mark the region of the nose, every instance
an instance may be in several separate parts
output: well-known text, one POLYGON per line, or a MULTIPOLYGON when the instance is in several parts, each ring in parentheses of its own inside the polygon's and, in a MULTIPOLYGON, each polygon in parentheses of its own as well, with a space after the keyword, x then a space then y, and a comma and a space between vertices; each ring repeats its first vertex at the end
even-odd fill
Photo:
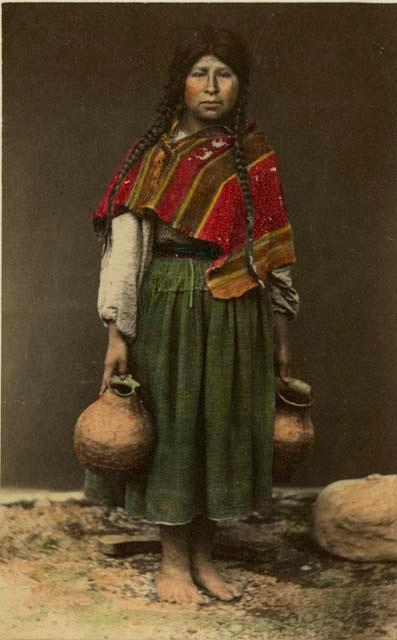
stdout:
POLYGON ((219 92, 219 87, 217 77, 215 73, 209 73, 205 90, 209 95, 213 95, 219 92))

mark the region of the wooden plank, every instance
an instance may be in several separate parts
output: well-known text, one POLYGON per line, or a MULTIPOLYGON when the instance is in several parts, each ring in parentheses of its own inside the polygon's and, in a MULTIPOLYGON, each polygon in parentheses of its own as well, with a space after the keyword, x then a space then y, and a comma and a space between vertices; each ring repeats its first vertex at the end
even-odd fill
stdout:
POLYGON ((160 539, 154 536, 142 535, 104 535, 98 539, 100 550, 106 555, 119 557, 137 554, 152 553, 161 553, 161 544, 160 539))

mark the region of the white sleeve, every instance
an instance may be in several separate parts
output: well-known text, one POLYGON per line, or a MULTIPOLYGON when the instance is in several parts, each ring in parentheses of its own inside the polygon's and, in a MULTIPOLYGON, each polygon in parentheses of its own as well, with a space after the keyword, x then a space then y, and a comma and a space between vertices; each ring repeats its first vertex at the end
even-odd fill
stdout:
POLYGON ((99 288, 98 295, 98 314, 106 326, 109 320, 114 321, 119 331, 129 339, 134 339, 136 332, 137 306, 140 289, 144 274, 152 258, 153 234, 153 222, 147 217, 138 217, 131 213, 126 213, 112 219, 112 241, 102 256, 99 288))
POLYGON ((291 270, 289 265, 274 268, 268 275, 268 279, 270 288, 271 301, 273 312, 276 312, 286 314, 290 320, 294 319, 299 311, 300 301, 299 295, 292 283, 291 270))

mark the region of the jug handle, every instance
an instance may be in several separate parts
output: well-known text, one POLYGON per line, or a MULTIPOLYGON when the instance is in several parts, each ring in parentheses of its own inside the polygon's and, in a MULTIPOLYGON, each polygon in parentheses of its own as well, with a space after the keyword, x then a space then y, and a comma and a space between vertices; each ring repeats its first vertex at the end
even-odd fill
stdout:
POLYGON ((294 402, 286 398, 285 398, 277 389, 276 394, 285 404, 299 408, 308 408, 312 406, 313 406, 313 401, 312 397, 308 402, 304 403, 300 403, 294 402))
POLYGON ((127 397, 132 396, 135 392, 136 388, 140 386, 140 383, 133 379, 131 375, 129 374, 123 378, 117 375, 113 375, 110 379, 109 384, 109 389, 117 395, 121 397, 127 397))

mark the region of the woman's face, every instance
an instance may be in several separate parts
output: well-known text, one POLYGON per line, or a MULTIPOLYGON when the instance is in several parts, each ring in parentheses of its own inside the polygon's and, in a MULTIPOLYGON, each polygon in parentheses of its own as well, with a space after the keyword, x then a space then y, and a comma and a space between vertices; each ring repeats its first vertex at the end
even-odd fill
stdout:
POLYGON ((200 121, 218 121, 226 117, 234 106, 238 97, 239 81, 237 76, 230 67, 213 55, 207 55, 202 57, 194 64, 185 81, 185 92, 184 97, 187 110, 189 115, 200 121))

